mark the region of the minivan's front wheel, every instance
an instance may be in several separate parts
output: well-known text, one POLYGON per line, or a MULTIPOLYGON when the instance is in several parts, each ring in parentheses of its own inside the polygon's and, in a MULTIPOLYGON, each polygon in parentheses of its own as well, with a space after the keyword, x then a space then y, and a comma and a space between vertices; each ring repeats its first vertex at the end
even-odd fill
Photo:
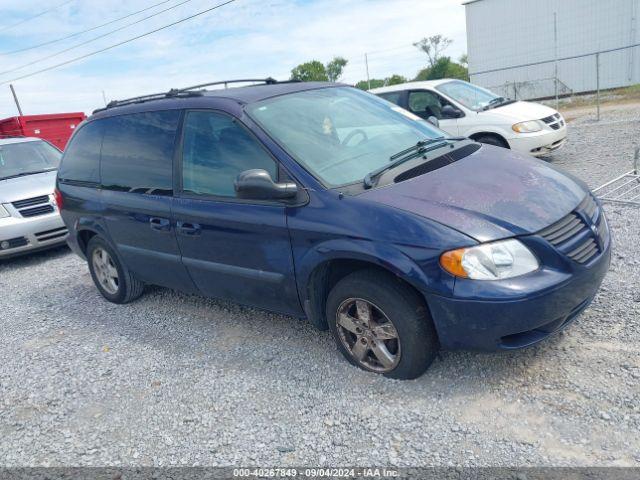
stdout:
POLYGON ((87 257, 89 269, 93 280, 100 293, 109 301, 120 304, 127 303, 136 299, 142 295, 144 287, 143 283, 135 279, 120 261, 115 253, 108 243, 98 236, 94 236, 89 242, 87 249, 87 257))
POLYGON ((392 378, 409 379, 418 377, 428 368, 437 354, 439 347, 436 332, 423 300, 416 292, 393 276, 373 270, 361 270, 348 275, 337 283, 329 294, 327 301, 327 320, 339 349, 351 363, 363 369, 385 375, 392 378))

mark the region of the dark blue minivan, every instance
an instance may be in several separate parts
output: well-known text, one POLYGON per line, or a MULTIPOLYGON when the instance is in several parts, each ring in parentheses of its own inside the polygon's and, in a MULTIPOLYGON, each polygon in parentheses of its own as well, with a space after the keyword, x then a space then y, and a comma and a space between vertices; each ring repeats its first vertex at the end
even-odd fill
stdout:
POLYGON ((56 195, 72 249, 86 260, 98 291, 110 302, 125 303, 138 298, 146 283, 215 297, 307 319, 319 329, 330 329, 342 354, 356 366, 394 378, 415 378, 424 372, 440 349, 506 350, 532 345, 567 326, 590 304, 609 266, 611 239, 602 207, 583 183, 544 162, 464 138, 450 137, 418 117, 373 95, 340 84, 266 81, 259 85, 205 90, 205 85, 117 102, 97 112, 76 130, 65 153, 58 175, 56 195))

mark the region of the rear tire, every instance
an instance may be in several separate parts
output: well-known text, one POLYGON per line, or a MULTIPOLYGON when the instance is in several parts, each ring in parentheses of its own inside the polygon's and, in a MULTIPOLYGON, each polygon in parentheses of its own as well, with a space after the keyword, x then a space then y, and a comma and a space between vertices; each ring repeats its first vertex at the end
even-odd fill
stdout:
POLYGON ((496 136, 492 135, 480 135, 476 137, 475 136, 474 140, 480 143, 492 145, 509 149, 509 145, 502 139, 496 136))
POLYGON ((436 357, 439 347, 436 331, 426 305, 417 292, 392 275, 374 270, 360 270, 346 276, 335 285, 328 296, 326 307, 328 324, 339 349, 349 362, 360 368, 397 379, 413 379, 423 374, 436 357))
POLYGON ((142 295, 144 288, 144 284, 133 277, 133 276, 123 264, 113 249, 105 240, 98 236, 94 236, 88 243, 86 255, 90 272, 93 280, 97 288, 104 298, 111 302, 118 304, 125 304, 137 299, 142 295))

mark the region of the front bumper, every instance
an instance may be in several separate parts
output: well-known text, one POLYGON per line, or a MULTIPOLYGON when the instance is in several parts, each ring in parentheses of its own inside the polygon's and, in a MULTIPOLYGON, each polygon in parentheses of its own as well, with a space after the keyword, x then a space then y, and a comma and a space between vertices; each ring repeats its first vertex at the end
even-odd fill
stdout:
POLYGON ((454 297, 428 295, 427 299, 438 333, 442 348, 489 351, 515 349, 535 344, 567 326, 590 304, 605 276, 610 264, 611 243, 610 238, 600 255, 587 265, 580 265, 567 259, 561 268, 544 267, 536 272, 506 281, 484 282, 469 280, 456 280, 454 297))
POLYGON ((67 238, 68 232, 58 212, 30 218, 23 218, 9 217, 0 219, 0 258, 5 258, 28 253, 36 250, 40 250, 57 246, 65 243, 67 238))
POLYGON ((554 130, 549 127, 545 127, 542 131, 529 134, 520 134, 507 139, 511 149, 518 152, 535 156, 543 156, 548 154, 561 148, 565 145, 567 138, 567 131, 566 124, 557 130, 554 130))

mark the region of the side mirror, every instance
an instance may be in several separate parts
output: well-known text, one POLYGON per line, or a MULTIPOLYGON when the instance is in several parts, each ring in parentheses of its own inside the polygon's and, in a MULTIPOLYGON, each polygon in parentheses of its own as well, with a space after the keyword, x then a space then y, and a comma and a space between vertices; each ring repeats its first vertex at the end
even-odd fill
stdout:
POLYGON ((437 127, 439 127, 439 120, 434 116, 429 116, 427 119, 427 121, 437 127))
POLYGON ((234 183, 234 187, 238 198, 257 200, 272 200, 289 199, 294 197, 298 194, 298 189, 296 183, 275 183, 268 172, 262 169, 251 169, 242 172, 238 175, 234 183))
POLYGON ((463 112, 456 108, 450 105, 446 105, 442 107, 441 112, 443 118, 459 118, 463 116, 463 112))

